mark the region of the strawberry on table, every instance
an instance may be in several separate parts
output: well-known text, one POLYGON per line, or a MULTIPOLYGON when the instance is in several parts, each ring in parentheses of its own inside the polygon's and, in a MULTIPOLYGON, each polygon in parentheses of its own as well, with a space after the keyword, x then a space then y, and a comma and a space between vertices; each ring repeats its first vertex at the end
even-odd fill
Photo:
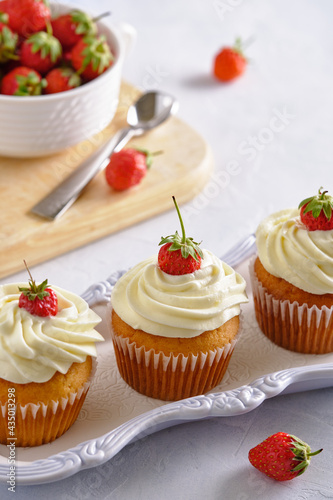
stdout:
POLYGON ((19 291, 22 292, 19 298, 19 307, 27 310, 30 314, 42 317, 55 316, 58 311, 58 301, 57 296, 54 290, 48 286, 48 280, 43 281, 41 284, 37 285, 33 279, 27 266, 26 265, 30 278, 29 283, 29 287, 19 287, 19 291))
POLYGON ((71 68, 67 67, 59 67, 51 70, 45 77, 45 79, 47 84, 45 90, 45 94, 52 94, 70 90, 77 87, 81 85, 81 79, 79 75, 71 68))
POLYGON ((166 237, 162 237, 161 241, 158 245, 164 245, 159 249, 158 260, 159 268, 166 273, 172 275, 182 275, 192 273, 201 268, 201 260, 203 257, 202 249, 198 246, 201 244, 196 242, 190 237, 186 237, 185 230, 181 215, 175 197, 172 196, 177 211, 181 226, 182 232, 182 236, 179 235, 177 231, 172 235, 166 237))
POLYGON ((75 9, 66 14, 61 15, 51 21, 51 24, 54 36, 58 39, 65 50, 69 49, 79 42, 85 35, 96 35, 97 31, 96 23, 94 21, 89 15, 84 12, 75 9))
POLYGON ((87 80, 92 80, 107 70, 113 63, 114 57, 104 35, 98 36, 87 35, 73 47, 71 54, 71 61, 74 68, 78 73, 87 80))
POLYGON ((60 60, 62 53, 62 48, 60 42, 52 35, 43 31, 34 34, 24 41, 21 47, 21 55, 20 57, 22 65, 30 67, 42 74, 48 73, 60 60))
POLYGON ((47 22, 49 22, 51 18, 51 12, 47 0, 7 0, 1 4, 0 10, 8 14, 8 21, 10 28, 21 36, 27 37, 33 33, 43 30, 46 26, 47 22))
POLYGON ((132 148, 127 148, 114 153, 111 156, 110 161, 106 168, 105 173, 106 179, 109 185, 114 189, 120 191, 128 189, 140 183, 146 174, 152 163, 152 157, 161 152, 150 153, 149 151, 132 148))
POLYGON ((242 44, 240 39, 237 38, 234 47, 225 47, 215 56, 213 71, 216 78, 221 81, 226 82, 230 81, 238 77, 243 74, 245 70, 247 65, 247 61, 245 57, 244 57, 242 44))
POLYGON ((326 191, 322 191, 322 186, 318 191, 318 195, 307 198, 299 204, 300 214, 300 218, 302 222, 306 227, 308 231, 323 230, 333 230, 333 197, 328 195, 326 191))
POLYGON ((0 64, 11 60, 19 59, 15 54, 16 48, 17 48, 18 36, 15 32, 14 34, 11 29, 4 23, 0 22, 0 64))
POLYGON ((265 440, 249 451, 249 460, 252 465, 260 471, 272 478, 279 481, 283 481, 290 480, 304 473, 310 462, 312 456, 316 455, 322 451, 321 449, 311 453, 311 449, 307 443, 292 435, 283 432, 279 432, 270 436, 265 440))
POLYGON ((23 66, 19 66, 8 73, 3 77, 1 84, 1 93, 6 95, 23 96, 36 95, 40 95, 44 86, 45 86, 45 82, 42 78, 40 74, 34 70, 23 66))

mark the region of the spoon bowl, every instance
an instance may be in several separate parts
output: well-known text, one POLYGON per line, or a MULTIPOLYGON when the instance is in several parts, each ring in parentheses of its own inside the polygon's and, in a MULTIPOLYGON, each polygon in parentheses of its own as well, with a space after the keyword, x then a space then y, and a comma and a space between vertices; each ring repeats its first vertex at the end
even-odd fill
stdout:
POLYGON ((127 116, 128 127, 120 130, 104 145, 97 150, 76 169, 59 185, 49 194, 35 205, 30 211, 34 214, 52 220, 58 218, 67 211, 90 181, 94 178, 96 174, 105 168, 109 162, 111 154, 120 150, 128 141, 131 137, 141 135, 145 132, 154 128, 161 124, 172 114, 176 113, 178 106, 177 101, 171 96, 165 93, 152 91, 144 94, 133 104, 129 108, 127 116))

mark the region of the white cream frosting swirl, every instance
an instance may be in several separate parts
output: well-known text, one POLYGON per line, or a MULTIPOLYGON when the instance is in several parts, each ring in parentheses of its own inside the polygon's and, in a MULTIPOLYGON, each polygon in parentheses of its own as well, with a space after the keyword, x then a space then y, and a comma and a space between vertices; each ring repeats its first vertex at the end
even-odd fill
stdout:
POLYGON ((25 284, 8 284, 0 286, 0 377, 10 382, 22 384, 33 382, 41 383, 50 380, 56 372, 66 373, 73 362, 84 362, 88 355, 96 356, 95 342, 105 340, 94 328, 101 320, 99 316, 89 308, 88 304, 77 295, 55 286, 49 286, 56 292, 58 299, 58 312, 56 316, 40 317, 31 314, 26 310, 18 306, 20 293, 18 286, 29 286, 25 284))
POLYGON ((333 230, 324 231, 320 230, 308 231, 300 220, 298 209, 287 209, 272 214, 261 222, 256 232, 258 255, 265 269, 274 276, 282 278, 297 287, 307 292, 320 295, 333 292, 333 230))
POLYGON ((193 273, 178 276, 166 274, 158 267, 156 255, 135 266, 119 279, 114 288, 111 298, 112 306, 121 319, 135 329, 140 329, 148 333, 159 336, 183 338, 190 338, 198 336, 205 331, 217 328, 233 317, 240 314, 240 304, 248 301, 245 291, 246 284, 244 279, 229 266, 216 257, 209 251, 203 250, 204 257, 201 263, 201 268, 193 273))

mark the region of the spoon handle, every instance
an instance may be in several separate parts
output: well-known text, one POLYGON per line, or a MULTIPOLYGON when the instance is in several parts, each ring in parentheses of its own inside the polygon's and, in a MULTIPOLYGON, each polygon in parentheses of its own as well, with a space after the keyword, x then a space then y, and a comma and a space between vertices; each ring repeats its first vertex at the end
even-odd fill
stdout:
POLYGON ((109 162, 109 158, 112 153, 120 150, 128 141, 134 135, 138 135, 138 131, 130 127, 119 130, 106 144, 102 146, 89 157, 52 191, 32 208, 31 212, 45 218, 53 220, 61 216, 73 204, 87 184, 92 180, 95 175, 106 167, 109 162))

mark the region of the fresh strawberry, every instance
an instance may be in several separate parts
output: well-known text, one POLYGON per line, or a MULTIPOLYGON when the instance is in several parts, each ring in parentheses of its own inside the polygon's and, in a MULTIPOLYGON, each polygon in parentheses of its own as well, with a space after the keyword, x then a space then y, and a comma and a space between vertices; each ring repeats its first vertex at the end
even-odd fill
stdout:
POLYGON ((18 39, 18 35, 11 30, 6 24, 0 22, 0 63, 6 62, 10 60, 18 59, 18 56, 15 55, 18 39))
POLYGON ((215 58, 213 71, 216 78, 221 81, 226 82, 230 81, 238 77, 243 74, 245 70, 247 65, 247 61, 243 54, 241 40, 237 38, 234 47, 225 47, 219 52, 215 58))
POLYGON ((40 95, 45 84, 45 80, 43 80, 40 74, 34 70, 23 66, 19 66, 8 73, 3 77, 1 84, 1 93, 6 95, 23 96, 36 95, 40 95))
POLYGON ((43 30, 51 18, 51 12, 47 0, 6 0, 0 10, 8 14, 9 19, 8 21, 10 28, 21 36, 27 37, 33 33, 43 30))
POLYGON ((310 463, 311 457, 321 452, 321 449, 311 453, 311 449, 308 444, 296 437, 283 432, 279 432, 272 435, 249 451, 249 460, 252 465, 260 471, 272 478, 279 481, 283 481, 290 480, 302 474, 310 463))
POLYGON ((114 153, 111 156, 110 161, 106 168, 105 173, 108 184, 114 189, 120 191, 128 189, 140 183, 146 174, 152 163, 152 157, 161 152, 150 153, 149 151, 131 148, 127 148, 114 153))
POLYGON ((20 57, 22 65, 27 66, 34 69, 40 73, 44 74, 51 70, 57 63, 60 59, 62 54, 62 48, 60 42, 55 37, 48 33, 43 31, 31 35, 28 39, 24 41, 21 47, 21 55, 20 57))
POLYGON ((333 197, 326 194, 327 190, 322 192, 322 186, 318 191, 318 195, 305 199, 299 204, 300 212, 300 218, 302 222, 306 227, 308 231, 323 230, 333 230, 333 197))
POLYGON ((78 73, 88 81, 92 80, 107 70, 113 63, 114 57, 104 35, 97 37, 88 35, 81 40, 73 47, 71 55, 71 61, 74 68, 78 73))
POLYGON ((45 90, 45 94, 52 94, 70 90, 77 87, 81 85, 81 80, 80 76, 75 73, 73 69, 65 67, 53 68, 46 76, 45 79, 47 83, 45 90))
POLYGON ((172 275, 181 275, 193 273, 201 267, 201 260, 203 257, 202 249, 199 247, 200 243, 193 241, 193 238, 187 238, 185 234, 185 230, 178 205, 174 196, 172 196, 177 211, 181 226, 182 232, 182 236, 180 237, 177 231, 172 235, 166 237, 162 237, 161 241, 158 245, 164 245, 159 249, 158 260, 159 268, 166 273, 172 275))
POLYGON ((62 15, 51 21, 51 24, 54 36, 58 39, 65 50, 69 49, 79 42, 85 35, 96 35, 97 31, 96 25, 92 18, 87 14, 79 10, 72 10, 71 12, 62 15))
POLYGON ((29 283, 29 287, 19 287, 19 291, 22 292, 19 298, 19 307, 27 310, 31 314, 42 317, 51 316, 55 316, 58 311, 58 300, 55 291, 48 287, 48 280, 43 281, 41 284, 37 285, 33 279, 28 268, 27 268, 30 278, 29 283))

